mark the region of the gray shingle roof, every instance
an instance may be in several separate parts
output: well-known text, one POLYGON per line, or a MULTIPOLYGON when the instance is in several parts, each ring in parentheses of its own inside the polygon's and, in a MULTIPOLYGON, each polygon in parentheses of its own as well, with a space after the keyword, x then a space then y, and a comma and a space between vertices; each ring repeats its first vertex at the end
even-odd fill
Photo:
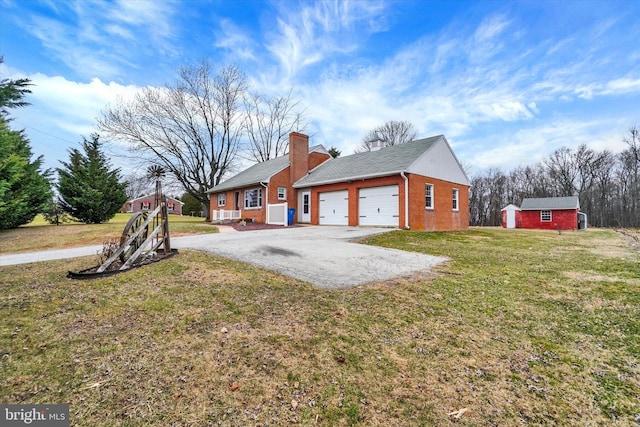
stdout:
POLYGON ((533 198, 524 198, 520 210, 548 210, 571 209, 580 209, 578 196, 567 196, 565 197, 533 198))
POLYGON ((289 160, 288 156, 284 156, 258 163, 241 172, 207 191, 210 193, 218 192, 235 188, 244 187, 262 182, 267 182, 271 176, 289 166, 289 160))
POLYGON ((406 171, 410 165, 437 142, 443 135, 431 137, 403 144, 385 147, 373 152, 367 152, 331 159, 312 171, 306 176, 297 181, 293 186, 297 188, 335 182, 379 176, 386 176, 406 171))
MULTIPOLYGON (((283 156, 263 162, 258 163, 235 175, 207 191, 209 193, 213 193, 258 184, 262 182, 268 182, 273 175, 281 171, 290 165, 288 154, 283 156)), ((322 145, 316 145, 309 148, 309 153, 316 151, 327 152, 322 145)))

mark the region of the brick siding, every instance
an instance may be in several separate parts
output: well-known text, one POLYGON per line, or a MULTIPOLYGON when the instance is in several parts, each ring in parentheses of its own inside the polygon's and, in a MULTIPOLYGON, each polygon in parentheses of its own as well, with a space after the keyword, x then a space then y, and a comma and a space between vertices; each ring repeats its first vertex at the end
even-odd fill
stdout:
POLYGON ((517 228, 532 229, 557 230, 576 230, 578 225, 577 223, 578 209, 569 209, 567 210, 551 210, 552 215, 551 220, 552 221, 546 222, 541 221, 541 210, 529 211, 520 211, 520 221, 517 228))

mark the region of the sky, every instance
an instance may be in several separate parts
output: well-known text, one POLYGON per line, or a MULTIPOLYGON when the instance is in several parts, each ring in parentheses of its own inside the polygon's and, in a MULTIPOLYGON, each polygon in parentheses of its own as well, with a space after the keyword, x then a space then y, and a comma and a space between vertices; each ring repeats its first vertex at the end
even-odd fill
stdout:
MULTIPOLYGON (((629 128, 640 124, 640 1, 552 1, 419 0, 387 1, 111 0, 0 0, 0 78, 29 78, 33 84, 28 107, 12 111, 12 128, 25 130, 35 156, 44 156, 44 168, 56 168, 69 158, 69 151, 96 130, 96 120, 107 107, 145 87, 161 87, 175 82, 178 68, 209 60, 216 70, 233 63, 246 73, 253 91, 270 95, 285 95, 290 92, 306 110, 310 143, 339 148, 343 155, 352 154, 367 132, 389 120, 407 120, 415 126, 418 138, 444 134, 461 163, 474 175, 495 167, 507 172, 519 166, 532 166, 561 147, 575 148, 583 143, 595 150, 623 151, 629 128)), ((127 160, 114 157, 113 164, 127 171, 127 160)))

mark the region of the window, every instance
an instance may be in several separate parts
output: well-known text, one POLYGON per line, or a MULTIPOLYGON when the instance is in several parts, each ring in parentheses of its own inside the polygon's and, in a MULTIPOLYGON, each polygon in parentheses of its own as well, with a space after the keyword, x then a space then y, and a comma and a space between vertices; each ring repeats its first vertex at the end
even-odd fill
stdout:
POLYGON ((145 201, 141 203, 141 209, 144 211, 146 211, 150 210, 150 202, 146 201, 145 201))
POLYGON ((167 210, 170 211, 174 211, 174 203, 172 202, 167 202, 167 210))
POLYGON ((278 187, 278 200, 286 200, 286 188, 284 187, 278 187))
POLYGON ((309 193, 303 193, 303 214, 309 214, 310 210, 310 197, 309 193))
POLYGON ((220 193, 222 194, 218 194, 217 198, 217 202, 218 206, 225 206, 226 204, 226 194, 224 193, 220 193))
POLYGON ((432 209, 434 208, 433 199, 433 187, 435 187, 431 184, 426 184, 425 187, 425 199, 426 197, 425 207, 428 209, 432 209))
POLYGON ((245 190, 244 195, 244 208, 262 208, 262 188, 255 188, 257 189, 245 190))
POLYGON ((454 211, 458 211, 459 207, 458 204, 458 197, 459 193, 457 188, 456 190, 455 187, 452 191, 452 208, 454 211))
POLYGON ((552 214, 550 210, 542 210, 541 213, 541 222, 550 222, 552 219, 552 214))

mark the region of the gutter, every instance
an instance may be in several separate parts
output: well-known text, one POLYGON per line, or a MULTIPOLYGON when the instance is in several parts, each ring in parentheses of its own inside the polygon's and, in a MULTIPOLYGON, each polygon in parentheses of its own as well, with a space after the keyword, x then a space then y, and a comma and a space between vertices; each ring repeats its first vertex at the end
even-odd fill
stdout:
POLYGON ((401 170, 400 175, 404 180, 404 192, 405 210, 404 208, 405 216, 405 229, 409 230, 410 229, 409 222, 409 199, 408 178, 405 174, 403 170, 402 172, 401 170))
POLYGON ((388 172, 376 173, 364 175, 359 175, 348 177, 342 177, 334 179, 327 180, 309 183, 299 183, 304 177, 300 179, 300 180, 293 184, 293 188, 304 188, 343 182, 361 180, 379 177, 391 176, 399 173, 402 175, 405 171, 390 171, 388 172))
POLYGON ((265 208, 264 211, 265 215, 264 222, 267 223, 268 219, 268 183, 260 182, 259 183, 265 190, 265 194, 263 207, 265 208))

